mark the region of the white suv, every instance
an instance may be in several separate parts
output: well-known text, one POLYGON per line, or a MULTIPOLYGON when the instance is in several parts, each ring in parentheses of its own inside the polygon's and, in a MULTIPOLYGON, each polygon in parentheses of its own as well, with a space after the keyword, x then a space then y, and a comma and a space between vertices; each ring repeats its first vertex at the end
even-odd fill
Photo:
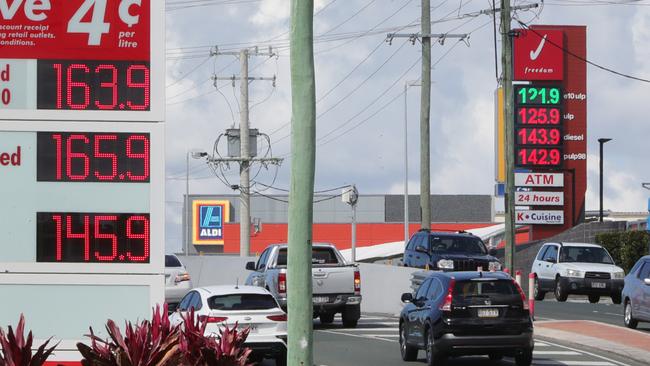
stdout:
POLYGON ((533 263, 531 271, 535 276, 534 296, 536 301, 543 300, 546 293, 553 291, 557 300, 561 302, 566 301, 569 294, 587 295, 590 303, 597 303, 601 296, 610 296, 615 304, 621 304, 621 293, 624 283, 625 271, 616 265, 607 250, 596 244, 572 243, 563 243, 547 243, 542 246, 533 263))

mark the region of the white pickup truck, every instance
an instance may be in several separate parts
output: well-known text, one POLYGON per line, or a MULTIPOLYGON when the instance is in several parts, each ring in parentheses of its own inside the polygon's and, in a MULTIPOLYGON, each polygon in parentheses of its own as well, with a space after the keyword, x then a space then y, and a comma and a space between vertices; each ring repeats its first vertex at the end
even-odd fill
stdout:
MULTIPOLYGON (((312 248, 313 312, 314 318, 319 317, 322 324, 328 324, 333 322, 335 314, 341 313, 343 325, 347 327, 355 327, 360 317, 361 289, 360 273, 357 266, 346 262, 337 249, 332 244, 313 244, 312 248)), ((287 244, 273 244, 265 249, 256 263, 251 261, 246 264, 246 269, 254 272, 249 275, 246 281, 247 285, 266 287, 275 297, 286 312, 287 306, 287 244)))

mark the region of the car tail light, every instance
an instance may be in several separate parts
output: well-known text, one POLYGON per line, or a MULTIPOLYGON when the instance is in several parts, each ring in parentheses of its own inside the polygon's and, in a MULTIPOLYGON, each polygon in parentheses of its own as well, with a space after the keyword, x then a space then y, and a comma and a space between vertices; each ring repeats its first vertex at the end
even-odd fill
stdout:
POLYGON ((286 273, 279 273, 278 276, 278 292, 281 294, 286 294, 287 288, 286 277, 286 273))
POLYGON ((176 274, 175 281, 177 283, 190 280, 190 276, 189 273, 185 272, 176 274))
POLYGON ((451 312, 452 308, 453 290, 455 286, 455 282, 456 282, 454 278, 453 277, 450 281, 446 297, 445 297, 444 301, 440 307, 440 310, 447 312, 451 312))
POLYGON ((287 321, 287 315, 285 314, 281 314, 283 315, 275 315, 267 316, 268 319, 274 321, 282 322, 283 321, 287 321))
POLYGON ((218 323, 226 321, 228 318, 228 317, 208 316, 203 315, 198 317, 201 322, 214 323, 218 323))
POLYGON ((360 273, 357 269, 354 273, 354 289, 355 295, 361 295, 361 280, 360 273))
POLYGON ((530 311, 529 310, 529 305, 525 295, 520 285, 514 280, 513 279, 513 283, 516 287, 520 295, 522 301, 524 310, 530 311))

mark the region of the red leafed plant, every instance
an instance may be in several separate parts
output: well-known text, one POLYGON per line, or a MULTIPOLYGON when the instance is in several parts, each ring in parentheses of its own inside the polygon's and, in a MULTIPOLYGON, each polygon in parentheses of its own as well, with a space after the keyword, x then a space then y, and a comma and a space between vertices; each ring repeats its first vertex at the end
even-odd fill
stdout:
POLYGON ((0 366, 39 366, 44 364, 47 359, 56 347, 56 345, 50 348, 46 348, 50 340, 49 339, 37 349, 36 353, 32 354, 33 337, 31 330, 25 339, 24 335, 25 321, 23 314, 21 314, 15 334, 11 326, 9 326, 7 335, 0 327, 0 366))
POLYGON ((125 326, 125 332, 124 337, 118 326, 111 320, 107 321, 106 329, 110 340, 104 340, 96 336, 91 328, 88 336, 91 340, 91 347, 80 342, 76 345, 83 357, 82 366, 176 366, 182 364, 179 343, 180 333, 178 327, 172 327, 166 315, 167 311, 166 305, 162 312, 158 305, 153 312, 152 321, 145 320, 135 325, 129 322, 125 326))
POLYGON ((205 331, 207 324, 207 319, 196 318, 192 308, 183 318, 183 335, 180 340, 180 348, 183 355, 183 365, 192 366, 248 366, 254 364, 247 362, 252 351, 248 348, 244 347, 244 343, 250 331, 249 327, 241 331, 237 330, 237 323, 231 328, 224 326, 220 331, 220 335, 216 337, 205 336, 205 331))

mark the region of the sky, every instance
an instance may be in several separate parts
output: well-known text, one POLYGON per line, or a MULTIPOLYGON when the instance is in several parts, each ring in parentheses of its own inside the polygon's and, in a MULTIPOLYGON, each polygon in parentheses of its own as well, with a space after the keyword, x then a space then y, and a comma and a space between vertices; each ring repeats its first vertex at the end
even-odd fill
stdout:
MULTIPOLYGON (((289 54, 290 0, 166 0, 166 249, 181 248, 182 197, 186 192, 187 151, 206 151, 213 155, 216 142, 226 129, 239 126, 239 83, 211 78, 239 76, 240 62, 235 56, 212 52, 238 52, 241 48, 259 46, 259 52, 269 53, 269 45, 277 56, 251 56, 249 77, 276 78, 275 83, 262 79, 250 82, 250 126, 269 136, 270 145, 262 138, 258 143, 259 155, 285 158, 280 168, 256 166, 252 171, 253 189, 264 194, 280 193, 289 187, 291 98, 289 54)), ((315 0, 314 22, 317 114, 316 191, 355 183, 361 194, 402 194, 404 189, 404 107, 408 113, 408 190, 415 195, 419 190, 419 86, 409 86, 406 101, 403 93, 406 84, 420 79, 420 46, 400 37, 386 43, 386 33, 415 33, 420 30, 420 0, 315 0)), ((494 91, 497 86, 493 16, 476 14, 492 7, 491 1, 471 0, 431 1, 432 33, 470 34, 467 43, 450 38, 432 45, 431 141, 431 194, 492 194, 494 190, 494 91)), ((650 83, 633 80, 588 65, 588 182, 586 210, 598 209, 598 137, 614 139, 605 145, 605 209, 632 212, 646 212, 649 193, 640 184, 650 181, 650 164, 646 159, 650 134, 649 111, 650 83)), ((515 18, 528 24, 587 25, 587 59, 623 74, 650 80, 650 1, 550 0, 531 10, 513 12, 515 18)), ((189 194, 237 194, 228 186, 239 182, 239 169, 235 164, 216 175, 204 161, 189 158, 189 194)), ((226 154, 225 139, 217 144, 220 154, 226 154)), ((513 1, 514 6, 534 3, 530 1, 513 1)), ((500 56, 500 36, 496 45, 500 56)))

